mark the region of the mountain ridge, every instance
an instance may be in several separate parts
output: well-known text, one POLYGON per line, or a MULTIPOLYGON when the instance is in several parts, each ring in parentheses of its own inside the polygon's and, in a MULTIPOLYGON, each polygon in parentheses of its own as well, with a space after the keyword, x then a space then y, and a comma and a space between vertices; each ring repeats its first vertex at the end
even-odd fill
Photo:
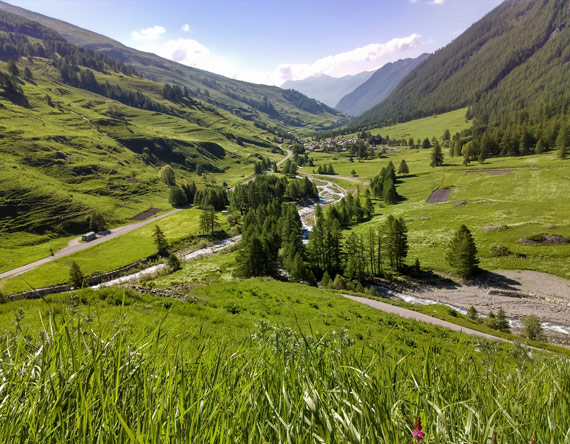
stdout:
POLYGON ((187 87, 192 97, 226 110, 245 120, 256 122, 260 127, 282 136, 286 136, 291 132, 302 132, 306 129, 311 131, 336 127, 345 120, 343 115, 334 109, 298 93, 292 94, 278 87, 251 83, 228 78, 217 74, 184 65, 147 52, 136 50, 103 35, 79 27, 69 23, 40 14, 0 1, 0 9, 36 22, 59 33, 69 43, 104 54, 113 59, 132 66, 140 73, 151 80, 166 83, 172 83, 187 87), (277 112, 266 113, 268 101, 277 112))
POLYGON ((568 47, 570 43, 570 6, 568 2, 557 2, 545 0, 506 0, 470 27, 462 34, 412 71, 384 101, 353 121, 351 125, 356 126, 405 121, 440 113, 471 105, 475 118, 483 124, 503 121, 514 112, 538 113, 544 102, 556 108, 556 113, 562 112, 569 98, 570 81, 564 73, 568 71, 568 47), (528 81, 531 76, 535 82, 528 81))
POLYGON ((338 78, 332 77, 325 74, 321 74, 316 76, 312 76, 302 80, 291 81, 289 80, 282 84, 281 87, 294 89, 331 107, 335 108, 339 101, 347 94, 369 79, 374 73, 374 71, 365 71, 354 75, 348 75, 338 78))
POLYGON ((397 87, 401 80, 409 74, 413 69, 430 56, 430 54, 425 53, 415 58, 411 58, 401 59, 395 62, 388 63, 374 72, 368 79, 342 98, 334 108, 352 116, 358 116, 374 106, 380 103, 397 87))

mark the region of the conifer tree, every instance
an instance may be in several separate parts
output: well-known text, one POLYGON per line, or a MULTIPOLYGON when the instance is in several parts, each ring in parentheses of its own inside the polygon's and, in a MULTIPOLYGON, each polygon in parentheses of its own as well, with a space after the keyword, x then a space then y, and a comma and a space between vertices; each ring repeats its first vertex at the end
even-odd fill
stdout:
POLYGON ((409 173, 409 168, 405 160, 403 158, 402 161, 400 163, 398 170, 398 175, 405 176, 407 176, 409 173))
POLYGON ((444 159, 443 153, 440 145, 438 141, 435 141, 432 151, 431 158, 430 166, 434 167, 441 166, 443 165, 444 159))
POLYGON ((14 76, 18 76, 19 74, 19 70, 14 60, 10 60, 8 63, 7 69, 10 74, 14 76))
POLYGON ((448 245, 448 250, 446 256, 447 261, 451 267, 453 267, 461 278, 467 278, 472 276, 477 271, 478 267, 477 249, 471 233, 465 225, 462 225, 456 232, 448 245))
POLYGON ((172 272, 180 270, 181 268, 180 260, 178 258, 174 253, 171 253, 168 258, 168 265, 170 269, 172 272))
POLYGON ((496 329, 502 332, 506 332, 506 333, 510 332, 510 325, 506 317, 506 314, 502 307, 499 307, 499 309, 496 316, 496 329))
POLYGON ((186 194, 181 187, 175 185, 171 186, 169 196, 169 203, 174 207, 182 207, 188 203, 186 194))
POLYGON ((69 284, 76 289, 82 289, 85 285, 85 278, 79 266, 75 261, 71 265, 70 272, 69 276, 70 276, 69 284))
POLYGON ((395 204, 398 199, 398 195, 396 191, 394 183, 392 179, 388 177, 384 182, 382 188, 382 193, 383 199, 386 204, 395 204))
POLYGON ((164 234, 158 225, 155 225, 155 227, 153 235, 155 244, 157 248, 157 251, 160 256, 165 257, 169 255, 168 247, 168 243, 164 234))
POLYGON ((567 124, 563 124, 560 128, 556 141, 556 145, 558 152, 558 158, 562 160, 566 159, 570 143, 570 138, 568 132, 567 124))
POLYGON ((325 271, 322 277, 321 282, 321 286, 325 288, 326 288, 330 285, 331 279, 329 274, 325 271))
POLYGON ((401 218, 394 218, 394 216, 390 215, 385 223, 383 233, 383 241, 382 243, 384 251, 390 262, 391 267, 399 271, 403 269, 404 259, 407 257, 408 251, 407 228, 403 219, 401 218))

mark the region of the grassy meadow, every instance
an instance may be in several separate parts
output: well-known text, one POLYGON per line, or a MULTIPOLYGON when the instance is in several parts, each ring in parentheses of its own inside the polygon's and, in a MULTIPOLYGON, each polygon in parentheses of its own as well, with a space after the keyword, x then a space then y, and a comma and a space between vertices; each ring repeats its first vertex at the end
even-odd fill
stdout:
MULTIPOLYGON (((466 119, 467 108, 461 108, 453 111, 407 122, 369 130, 372 135, 376 135, 380 134, 384 137, 388 137, 393 140, 399 140, 413 138, 416 144, 418 139, 423 140, 426 138, 430 139, 434 137, 440 138, 447 128, 452 135, 470 127, 472 123, 466 119)), ((355 137, 358 133, 354 133, 343 137, 355 137)))
MULTIPOLYGON (((151 207, 167 209, 169 188, 158 179, 158 171, 164 164, 170 164, 176 172, 179 183, 194 181, 201 187, 208 183, 235 185, 252 175, 257 154, 278 161, 283 155, 274 152, 273 136, 228 112, 203 105, 190 108, 162 99, 162 84, 145 79, 114 73, 96 73, 99 83, 120 84, 122 88, 138 89, 156 102, 173 109, 179 115, 168 115, 127 106, 94 93, 60 83, 57 73, 45 59, 20 60, 20 69, 26 66, 33 72, 34 81, 22 81, 21 86, 29 104, 28 108, 0 97, 0 187, 2 194, 0 205, 4 217, 0 224, 0 270, 6 270, 46 256, 51 248, 56 250, 66 243, 72 235, 78 235, 85 231, 87 216, 94 208, 101 212, 111 227, 128 223, 131 217, 151 207), (197 165, 204 165, 206 174, 199 176, 196 171, 197 165)), ((5 71, 7 64, 0 61, 0 70, 5 71)))
POLYGON ((418 415, 426 434, 423 443, 474 442, 528 443, 533 436, 537 443, 570 443, 566 422, 569 405, 570 376, 566 359, 530 351, 522 346, 493 343, 382 313, 331 293, 299 285, 256 279, 227 285, 213 284, 193 289, 188 300, 164 299, 117 289, 91 290, 47 297, 45 301, 19 301, 0 306, 0 322, 5 337, 1 351, 0 370, 3 378, 0 435, 3 442, 171 442, 316 442, 407 443, 418 415))
MULTIPOLYGON (((69 270, 73 262, 77 263, 85 275, 96 274, 117 269, 154 254, 156 250, 153 235, 155 225, 159 226, 169 242, 176 242, 188 237, 199 233, 199 220, 201 209, 191 208, 166 217, 160 220, 155 224, 149 224, 136 230, 87 249, 42 265, 35 269, 18 276, 0 280, 0 292, 7 293, 28 290, 30 286, 36 288, 63 283, 69 281, 69 270)), ((221 223, 223 219, 218 215, 218 219, 221 223)))
POLYGON ((404 150, 389 152, 381 159, 350 162, 346 154, 311 153, 316 163, 314 168, 302 168, 307 173, 321 165, 332 163, 338 175, 349 176, 352 170, 356 171, 359 180, 363 183, 379 173, 391 160, 397 169, 401 160, 406 160, 411 174, 399 180, 397 190, 403 199, 398 204, 380 207, 381 202, 376 200, 376 214, 371 221, 351 228, 358 233, 366 233, 370 227, 379 227, 389 214, 405 219, 409 232, 410 249, 408 263, 419 258, 423 267, 445 272, 452 271, 444 258, 446 246, 454 231, 463 223, 471 230, 477 244, 482 267, 486 269, 526 269, 556 274, 570 279, 570 244, 554 245, 532 245, 517 243, 517 239, 545 233, 570 236, 570 199, 564 185, 568 180, 568 161, 557 160, 556 152, 515 158, 494 158, 486 160, 484 164, 473 162, 468 166, 463 166, 461 158, 451 158, 445 150, 445 166, 435 168, 429 167, 431 149, 404 150), (432 191, 441 188, 451 188, 449 202, 430 205, 426 203, 432 191), (514 254, 504 257, 492 257, 490 250, 496 244, 505 245, 514 254), (485 231, 485 227, 507 226, 505 230, 485 231), (491 171, 500 171, 507 174, 491 175, 491 171))

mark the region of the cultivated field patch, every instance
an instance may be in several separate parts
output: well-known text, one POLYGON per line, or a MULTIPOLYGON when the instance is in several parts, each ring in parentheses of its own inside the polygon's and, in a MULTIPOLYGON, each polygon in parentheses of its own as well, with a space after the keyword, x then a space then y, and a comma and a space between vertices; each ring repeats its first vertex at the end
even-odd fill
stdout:
POLYGON ((151 208, 147 210, 138 214, 131 218, 131 220, 136 221, 142 221, 159 213, 159 212, 163 210, 159 208, 151 208))
POLYGON ((451 192, 451 188, 445 188, 441 189, 438 189, 432 192, 430 196, 427 201, 428 204, 443 203, 448 201, 451 192))

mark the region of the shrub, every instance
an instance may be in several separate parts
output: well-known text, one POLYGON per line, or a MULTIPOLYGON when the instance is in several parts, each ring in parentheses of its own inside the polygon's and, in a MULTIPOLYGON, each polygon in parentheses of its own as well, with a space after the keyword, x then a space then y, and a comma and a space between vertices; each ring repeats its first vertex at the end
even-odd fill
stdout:
POLYGON ((524 317, 522 321, 523 329, 522 331, 524 336, 532 340, 541 338, 543 329, 540 320, 537 315, 531 314, 533 315, 528 315, 524 317))
POLYGON ((503 245, 497 244, 497 245, 492 246, 490 251, 492 256, 495 257, 503 257, 511 255, 512 253, 507 247, 503 245))

